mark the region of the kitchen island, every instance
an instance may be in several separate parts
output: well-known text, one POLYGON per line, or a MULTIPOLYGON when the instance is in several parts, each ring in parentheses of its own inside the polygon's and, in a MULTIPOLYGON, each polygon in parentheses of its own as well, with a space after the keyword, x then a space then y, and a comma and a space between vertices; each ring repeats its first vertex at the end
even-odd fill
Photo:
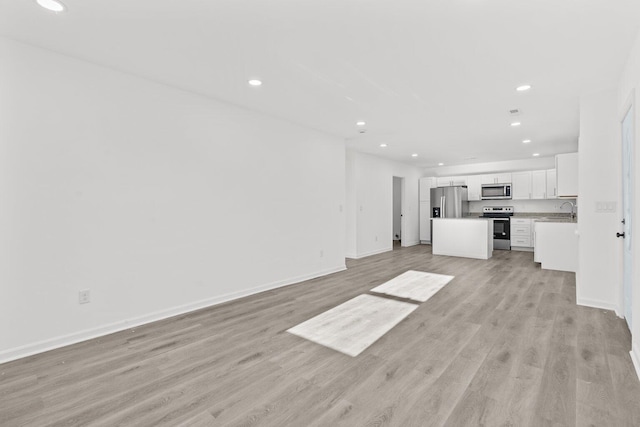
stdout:
POLYGON ((535 225, 535 238, 534 261, 540 262, 542 269, 577 272, 578 266, 578 252, 579 240, 577 222, 575 219, 553 219, 536 220, 535 225))
POLYGON ((493 222, 489 219, 468 217, 470 218, 433 218, 432 223, 433 232, 432 239, 432 253, 435 255, 442 255, 482 259, 488 259, 492 257, 493 247, 493 222))

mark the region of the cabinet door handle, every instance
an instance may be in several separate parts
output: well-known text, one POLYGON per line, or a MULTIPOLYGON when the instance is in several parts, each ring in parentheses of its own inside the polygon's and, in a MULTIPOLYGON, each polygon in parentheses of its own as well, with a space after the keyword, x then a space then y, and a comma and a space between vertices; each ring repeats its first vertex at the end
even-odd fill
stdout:
POLYGON ((625 238, 625 232, 621 232, 623 233, 616 233, 616 237, 620 238, 619 237, 625 238))

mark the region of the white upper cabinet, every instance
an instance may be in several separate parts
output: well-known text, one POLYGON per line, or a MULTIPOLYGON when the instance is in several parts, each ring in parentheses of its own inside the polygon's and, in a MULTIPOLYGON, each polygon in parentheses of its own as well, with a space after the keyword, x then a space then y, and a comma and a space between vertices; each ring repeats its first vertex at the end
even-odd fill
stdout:
POLYGON ((578 153, 570 153, 564 154, 556 155, 555 162, 556 160, 557 186, 557 195, 560 197, 570 197, 575 198, 578 194, 578 153))
POLYGON ((512 173, 503 173, 497 175, 498 183, 503 183, 507 184, 512 183, 512 173))
POLYGON ((419 181, 419 193, 420 201, 430 201, 430 189, 436 187, 436 178, 428 177, 426 178, 421 178, 419 181))
POLYGON ((477 201, 481 200, 482 175, 472 175, 467 177, 468 195, 468 201, 477 201))
POLYGON ((547 179, 547 170, 541 170, 537 171, 531 171, 531 199, 546 199, 547 185, 546 181, 547 179))
POLYGON ((532 172, 529 171, 525 172, 516 172, 512 173, 512 199, 515 200, 531 199, 532 193, 532 172))
POLYGON ((560 172, 556 169, 529 171, 507 173, 461 176, 434 177, 420 179, 420 201, 430 201, 430 188, 466 185, 468 188, 468 201, 482 201, 482 185, 511 184, 512 200, 547 199, 554 199, 559 197, 576 197, 577 191, 577 153, 572 153, 568 155, 556 155, 556 163, 564 168, 569 177, 566 182, 564 194, 560 193, 560 172))
POLYGON ((512 183, 512 173, 501 173, 499 174, 491 174, 481 175, 482 184, 507 184, 512 183))
POLYGON ((439 187, 454 186, 467 185, 467 177, 465 176, 450 176, 448 177, 438 177, 437 180, 437 186, 439 187))
POLYGON ((546 171, 546 199, 553 199, 557 198, 557 192, 556 173, 556 169, 550 169, 546 171))

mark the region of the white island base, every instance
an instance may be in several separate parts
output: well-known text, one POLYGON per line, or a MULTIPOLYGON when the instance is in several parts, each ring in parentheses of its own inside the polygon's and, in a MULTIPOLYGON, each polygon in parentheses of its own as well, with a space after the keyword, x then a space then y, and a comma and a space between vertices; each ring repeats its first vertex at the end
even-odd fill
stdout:
POLYGON ((433 218, 432 253, 435 255, 442 255, 482 259, 488 259, 492 257, 493 247, 493 223, 491 220, 479 218, 433 218))

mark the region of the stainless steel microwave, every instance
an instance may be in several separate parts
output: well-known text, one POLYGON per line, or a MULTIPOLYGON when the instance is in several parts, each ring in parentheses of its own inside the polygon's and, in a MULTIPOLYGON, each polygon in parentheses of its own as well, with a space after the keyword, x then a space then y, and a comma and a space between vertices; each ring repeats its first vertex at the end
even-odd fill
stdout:
POLYGON ((481 200, 503 200, 512 198, 511 191, 511 184, 483 184, 481 190, 481 200))

